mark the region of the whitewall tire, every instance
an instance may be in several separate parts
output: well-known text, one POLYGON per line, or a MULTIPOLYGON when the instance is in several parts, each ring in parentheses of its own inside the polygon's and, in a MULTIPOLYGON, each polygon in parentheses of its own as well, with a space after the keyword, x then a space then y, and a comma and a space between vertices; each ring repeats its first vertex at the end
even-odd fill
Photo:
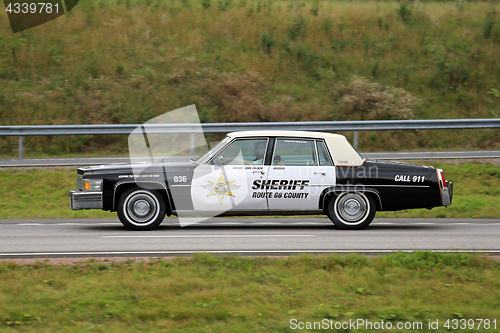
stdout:
POLYGON ((163 198, 160 193, 154 190, 141 189, 133 187, 127 190, 122 194, 118 203, 117 213, 120 220, 125 227, 131 230, 152 230, 161 224, 165 216, 166 206, 163 198))
POLYGON ((327 208, 327 214, 331 221, 340 229, 349 229, 353 230, 366 228, 372 221, 376 212, 375 202, 372 196, 359 192, 346 192, 330 198, 327 208))

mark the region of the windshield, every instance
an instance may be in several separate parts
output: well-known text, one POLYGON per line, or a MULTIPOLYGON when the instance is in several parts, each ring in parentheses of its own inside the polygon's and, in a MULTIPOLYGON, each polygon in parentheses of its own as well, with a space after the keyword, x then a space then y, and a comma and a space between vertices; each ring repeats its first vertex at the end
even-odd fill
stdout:
POLYGON ((208 158, 212 156, 218 151, 219 151, 221 147, 225 146, 231 139, 230 137, 227 137, 225 138, 217 144, 211 149, 196 159, 195 162, 200 163, 208 158))

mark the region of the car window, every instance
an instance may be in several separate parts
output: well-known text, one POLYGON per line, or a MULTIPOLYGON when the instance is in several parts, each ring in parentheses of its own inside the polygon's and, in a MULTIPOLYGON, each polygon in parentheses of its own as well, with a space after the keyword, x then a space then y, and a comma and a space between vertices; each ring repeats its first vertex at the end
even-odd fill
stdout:
POLYGON ((231 139, 230 137, 225 137, 223 140, 218 143, 205 153, 197 158, 195 161, 199 163, 203 162, 205 160, 214 154, 214 152, 216 152, 222 147, 228 143, 231 139))
POLYGON ((267 146, 267 139, 241 139, 235 141, 225 148, 211 160, 210 164, 215 165, 263 165, 267 146))
POLYGON ((319 162, 320 166, 331 166, 333 165, 331 161, 330 157, 326 149, 325 143, 322 141, 318 141, 320 140, 316 141, 317 145, 319 158, 319 162))
POLYGON ((317 162, 315 145, 313 140, 301 139, 290 139, 277 139, 276 145, 272 163, 272 165, 303 166, 316 166, 317 162))

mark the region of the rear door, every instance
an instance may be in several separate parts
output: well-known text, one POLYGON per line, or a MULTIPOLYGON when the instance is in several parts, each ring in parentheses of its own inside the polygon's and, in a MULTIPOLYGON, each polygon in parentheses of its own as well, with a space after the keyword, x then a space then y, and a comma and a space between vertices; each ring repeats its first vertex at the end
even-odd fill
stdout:
POLYGON ((271 165, 267 179, 262 186, 267 191, 268 205, 270 210, 314 210, 318 209, 319 197, 325 187, 335 186, 335 168, 327 151, 323 141, 319 140, 300 138, 277 138, 271 165))

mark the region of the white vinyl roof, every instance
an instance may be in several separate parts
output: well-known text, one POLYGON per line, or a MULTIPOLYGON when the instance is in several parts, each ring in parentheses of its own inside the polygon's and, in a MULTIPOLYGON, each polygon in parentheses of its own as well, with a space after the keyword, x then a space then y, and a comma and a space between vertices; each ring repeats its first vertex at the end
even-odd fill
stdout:
POLYGON ((318 139, 324 139, 327 145, 334 162, 335 166, 359 166, 363 164, 365 160, 358 153, 350 144, 344 135, 319 132, 299 131, 281 131, 277 130, 273 131, 267 130, 265 131, 245 131, 228 133, 228 136, 233 138, 248 137, 267 137, 271 136, 292 138, 294 137, 318 139))

